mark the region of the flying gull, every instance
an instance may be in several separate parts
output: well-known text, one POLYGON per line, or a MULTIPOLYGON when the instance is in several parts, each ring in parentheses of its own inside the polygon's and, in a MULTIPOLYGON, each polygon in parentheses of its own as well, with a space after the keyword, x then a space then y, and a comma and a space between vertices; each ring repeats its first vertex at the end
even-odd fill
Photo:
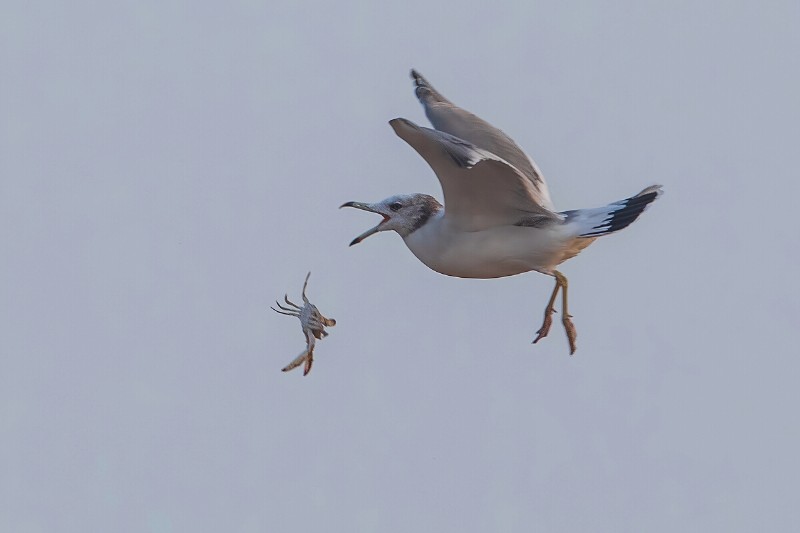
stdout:
POLYGON ((439 179, 444 195, 444 206, 431 196, 419 193, 393 196, 376 203, 347 202, 341 207, 352 207, 382 215, 382 221, 353 240, 351 246, 378 232, 393 230, 397 232, 414 255, 432 270, 449 276, 487 279, 514 275, 534 270, 555 277, 555 285, 544 313, 544 319, 533 344, 549 334, 558 291, 562 291, 562 322, 568 338, 571 355, 576 351, 576 331, 568 311, 567 278, 555 267, 576 255, 599 237, 621 230, 631 224, 662 192, 661 185, 651 185, 632 197, 602 207, 558 212, 551 201, 547 186, 538 167, 506 134, 475 115, 455 105, 438 92, 422 75, 412 69, 416 95, 435 129, 418 126, 405 118, 396 118, 389 122, 395 132, 424 158, 439 179))

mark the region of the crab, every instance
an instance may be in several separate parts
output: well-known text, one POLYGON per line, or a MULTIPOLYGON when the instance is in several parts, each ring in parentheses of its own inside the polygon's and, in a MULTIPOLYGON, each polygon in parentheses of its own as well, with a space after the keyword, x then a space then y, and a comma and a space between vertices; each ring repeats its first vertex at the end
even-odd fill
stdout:
POLYGON ((286 307, 275 301, 279 309, 270 308, 280 314, 298 317, 301 323, 301 327, 307 342, 307 347, 295 359, 282 369, 284 373, 305 363, 303 376, 310 372, 313 362, 313 353, 315 345, 315 339, 321 339, 329 335, 323 328, 335 326, 336 320, 324 317, 319 311, 315 305, 311 304, 306 296, 306 289, 311 272, 309 272, 305 279, 302 292, 302 296, 304 304, 302 307, 290 301, 287 294, 284 298, 285 303, 290 307, 286 307))

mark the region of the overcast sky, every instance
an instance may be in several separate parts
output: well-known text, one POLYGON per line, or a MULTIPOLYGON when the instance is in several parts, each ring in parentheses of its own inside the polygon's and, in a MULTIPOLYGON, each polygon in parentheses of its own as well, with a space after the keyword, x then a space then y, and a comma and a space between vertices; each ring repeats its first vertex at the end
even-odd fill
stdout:
POLYGON ((798 391, 800 310, 797 149, 800 144, 800 3, 788 2, 487 2, 485 6, 413 1, 382 4, 365 2, 11 2, 0 6, 0 530, 12 532, 359 532, 790 531, 800 529, 798 391), (549 338, 531 346, 554 281, 536 272, 497 280, 464 280, 437 275, 416 260, 396 234, 380 234, 351 249, 348 241, 378 221, 377 215, 336 208, 346 201, 376 201, 396 193, 425 192, 441 198, 438 182, 423 160, 393 133, 386 121, 399 116, 425 123, 407 72, 416 67, 447 97, 505 130, 538 162, 559 210, 600 206, 661 182, 666 192, 632 227, 598 242, 561 268, 570 281, 570 307, 578 332, 578 352, 571 358, 558 314, 549 338), (312 302, 339 322, 318 345, 312 373, 279 372, 305 345, 297 320, 272 313, 268 305, 286 292, 297 298, 308 269, 312 302))

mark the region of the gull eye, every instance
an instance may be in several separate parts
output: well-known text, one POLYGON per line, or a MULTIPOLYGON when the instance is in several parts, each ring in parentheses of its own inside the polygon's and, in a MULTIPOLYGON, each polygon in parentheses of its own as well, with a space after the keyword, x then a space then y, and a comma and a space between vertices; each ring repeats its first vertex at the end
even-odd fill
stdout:
POLYGON ((402 206, 402 204, 398 202, 395 202, 391 204, 390 203, 389 208, 393 211, 398 211, 402 206))

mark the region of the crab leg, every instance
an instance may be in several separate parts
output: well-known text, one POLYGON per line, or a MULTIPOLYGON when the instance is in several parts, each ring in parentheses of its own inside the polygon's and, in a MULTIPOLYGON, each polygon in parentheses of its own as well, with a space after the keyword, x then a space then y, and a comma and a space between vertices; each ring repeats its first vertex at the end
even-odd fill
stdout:
POLYGON ((299 313, 288 312, 280 311, 279 310, 274 308, 275 307, 270 307, 272 310, 280 314, 290 316, 298 317, 300 316, 299 313))
POLYGON ((293 306, 299 310, 303 309, 298 305, 288 300, 288 296, 286 293, 284 299, 287 304, 293 306))
POLYGON ((287 311, 291 313, 296 313, 298 314, 298 316, 301 311, 301 309, 296 309, 288 308, 283 306, 277 301, 276 300, 276 305, 281 309, 285 311, 287 311))
POLYGON ((299 354, 296 358, 282 369, 283 372, 287 372, 299 366, 305 362, 308 356, 308 352, 309 351, 305 350, 299 354))
POLYGON ((298 313, 301 311, 299 310, 289 308, 282 306, 277 300, 276 303, 280 309, 291 312, 298 313))
POLYGON ((310 372, 313 362, 313 353, 315 345, 315 340, 314 335, 307 331, 306 330, 307 348, 307 356, 305 360, 305 365, 303 375, 306 376, 310 372))
POLYGON ((309 271, 305 279, 302 291, 302 297, 305 304, 306 304, 310 303, 306 296, 306 290, 308 282, 311 272, 309 271))

